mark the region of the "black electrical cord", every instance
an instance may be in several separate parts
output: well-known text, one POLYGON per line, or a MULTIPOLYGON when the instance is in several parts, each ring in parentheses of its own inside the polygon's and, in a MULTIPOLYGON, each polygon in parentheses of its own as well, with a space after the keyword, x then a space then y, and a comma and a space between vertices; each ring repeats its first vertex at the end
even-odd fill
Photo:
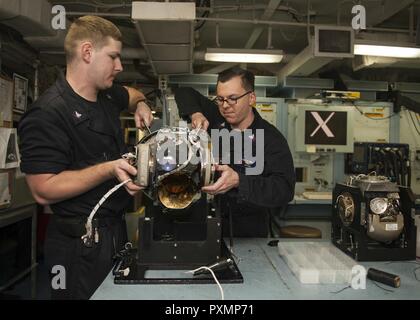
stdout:
POLYGON ((145 142, 150 139, 150 138, 158 133, 158 131, 155 131, 149 134, 147 134, 140 139, 137 143, 136 146, 145 142))
POLYGON ((394 290, 388 289, 381 286, 376 283, 376 281, 372 281, 374 285, 375 285, 379 288, 387 292, 392 292, 390 293, 394 292, 394 290))
POLYGON ((398 150, 397 154, 400 162, 400 166, 401 172, 400 170, 401 178, 401 185, 407 186, 406 181, 406 165, 405 156, 404 156, 402 151, 400 150, 398 150))
POLYGON ((387 177, 389 176, 389 171, 387 157, 385 152, 382 148, 380 151, 379 149, 379 153, 381 157, 383 165, 383 175, 387 177))
POLYGON ((367 169, 368 171, 371 166, 372 162, 373 159, 372 158, 372 148, 370 145, 368 149, 367 165, 367 169))
MULTIPOLYGON (((205 0, 203 1, 196 1, 196 5, 200 7, 203 5, 204 2, 206 8, 207 6, 210 9, 210 0, 205 0)), ((199 25, 194 28, 194 31, 198 31, 199 30, 203 27, 206 22, 206 20, 203 20, 199 25)), ((207 10, 200 16, 203 18, 208 17, 210 13, 210 10, 207 10)))
POLYGON ((364 114, 364 112, 357 107, 353 101, 352 100, 352 105, 358 110, 361 115, 371 120, 380 121, 389 119, 397 115, 397 113, 394 113, 387 117, 383 118, 373 118, 364 114))
MULTIPOLYGON (((419 265, 420 263, 420 262, 414 261, 391 261, 386 263, 389 264, 402 263, 411 264, 415 264, 419 265)), ((420 281, 420 279, 417 275, 417 271, 420 270, 420 267, 417 267, 413 269, 413 273, 416 280, 419 281, 420 281)))
POLYGON ((409 187, 411 186, 411 168, 409 158, 409 152, 407 148, 407 153, 403 152, 401 152, 401 156, 402 166, 404 169, 404 174, 407 175, 407 182, 405 185, 409 187))
POLYGON ((384 150, 383 149, 384 155, 384 161, 385 167, 384 165, 385 175, 387 177, 391 177, 392 175, 392 163, 391 163, 386 151, 384 150))
POLYGON ((337 291, 329 292, 333 294, 338 294, 342 292, 347 289, 351 288, 350 284, 349 286, 347 286, 337 291))
POLYGON ((375 169, 376 174, 379 175, 383 174, 383 166, 384 168, 383 162, 383 158, 381 154, 380 155, 379 150, 373 150, 374 154, 375 154, 378 161, 376 162, 375 169))
MULTIPOLYGON (((371 163, 375 169, 373 170, 375 171, 378 176, 380 172, 380 162, 378 158, 380 158, 380 156, 377 149, 371 146, 369 148, 368 165, 367 170, 371 169, 370 168, 371 163), (374 158, 375 160, 375 161, 373 160, 374 158)), ((366 174, 368 173, 367 171, 366 174)))
POLYGON ((399 181, 399 170, 397 165, 398 165, 396 156, 394 151, 392 149, 388 151, 390 158, 390 163, 392 166, 392 177, 394 177, 394 181, 397 182, 398 179, 399 181))
POLYGON ((391 180, 395 179, 395 171, 393 158, 390 150, 385 149, 384 151, 386 154, 386 160, 388 164, 388 176, 391 180))
POLYGON ((391 149, 389 152, 391 156, 392 160, 394 173, 395 181, 398 185, 401 185, 400 174, 400 167, 398 163, 398 157, 395 151, 391 149))
POLYGON ((387 174, 389 174, 389 178, 392 182, 396 182, 396 177, 394 167, 393 159, 389 156, 387 160, 388 162, 389 173, 387 174))
POLYGON ((409 163, 408 159, 405 160, 407 171, 407 186, 410 187, 411 187, 411 167, 409 163))

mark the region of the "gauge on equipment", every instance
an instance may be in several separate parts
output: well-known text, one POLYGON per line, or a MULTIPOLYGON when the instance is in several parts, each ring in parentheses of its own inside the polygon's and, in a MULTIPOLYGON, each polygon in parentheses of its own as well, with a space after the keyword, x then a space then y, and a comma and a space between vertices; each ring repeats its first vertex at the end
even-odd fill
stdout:
POLYGON ((387 198, 375 198, 370 201, 370 207, 371 211, 375 214, 382 214, 387 210, 388 206, 388 202, 387 198))

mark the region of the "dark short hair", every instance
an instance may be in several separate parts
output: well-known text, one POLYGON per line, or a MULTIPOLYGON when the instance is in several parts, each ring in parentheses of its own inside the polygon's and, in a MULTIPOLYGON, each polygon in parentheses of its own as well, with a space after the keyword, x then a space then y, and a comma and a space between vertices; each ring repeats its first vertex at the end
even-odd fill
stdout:
POLYGON ((232 68, 225 70, 218 74, 217 82, 219 82, 223 83, 228 81, 235 77, 240 76, 242 81, 242 85, 246 91, 254 91, 254 87, 255 77, 253 73, 247 70, 245 70, 239 67, 232 67, 232 68))

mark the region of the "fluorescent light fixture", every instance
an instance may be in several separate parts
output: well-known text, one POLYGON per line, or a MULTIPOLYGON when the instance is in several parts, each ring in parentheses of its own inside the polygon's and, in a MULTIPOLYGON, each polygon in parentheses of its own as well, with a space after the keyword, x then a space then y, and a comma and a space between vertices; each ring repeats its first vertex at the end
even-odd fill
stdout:
POLYGON ((369 44, 354 44, 354 55, 361 55, 378 56, 385 57, 406 58, 420 58, 420 48, 405 46, 396 46, 369 44))
POLYGON ((282 60, 283 56, 283 50, 268 50, 246 49, 233 49, 211 48, 207 48, 205 55, 205 61, 228 62, 251 63, 278 63, 282 60))

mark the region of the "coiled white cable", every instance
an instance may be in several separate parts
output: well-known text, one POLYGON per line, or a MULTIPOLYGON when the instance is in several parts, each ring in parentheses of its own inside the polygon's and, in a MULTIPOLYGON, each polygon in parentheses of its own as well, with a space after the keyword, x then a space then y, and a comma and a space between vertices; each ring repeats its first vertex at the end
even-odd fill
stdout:
POLYGON ((209 271, 212 275, 215 281, 219 288, 221 295, 221 300, 224 300, 224 293, 223 289, 218 280, 212 269, 208 267, 204 266, 203 266, 193 270, 185 272, 188 273, 196 273, 194 272, 201 270, 199 269, 204 269, 209 271))
POLYGON ((116 185, 105 194, 99 201, 93 209, 90 214, 87 220, 86 225, 86 231, 87 231, 86 235, 82 236, 82 240, 85 236, 92 236, 92 222, 93 218, 97 211, 100 207, 106 200, 106 199, 121 187, 133 180, 129 179, 128 179, 116 185))

